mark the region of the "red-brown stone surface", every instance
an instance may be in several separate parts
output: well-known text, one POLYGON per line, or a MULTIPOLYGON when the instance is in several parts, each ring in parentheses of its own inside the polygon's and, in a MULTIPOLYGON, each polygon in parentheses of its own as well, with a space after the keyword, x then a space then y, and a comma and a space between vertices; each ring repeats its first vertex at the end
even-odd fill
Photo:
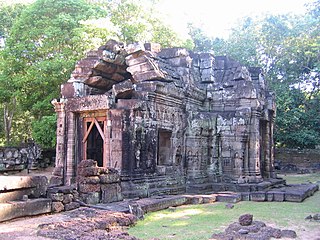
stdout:
POLYGON ((114 240, 118 239, 133 240, 137 240, 137 238, 130 236, 126 232, 122 231, 125 227, 133 225, 136 221, 135 215, 116 212, 98 210, 86 208, 81 208, 69 213, 73 219, 68 221, 46 224, 39 225, 37 235, 45 237, 63 240, 72 239, 84 240, 95 239, 103 239, 114 240))

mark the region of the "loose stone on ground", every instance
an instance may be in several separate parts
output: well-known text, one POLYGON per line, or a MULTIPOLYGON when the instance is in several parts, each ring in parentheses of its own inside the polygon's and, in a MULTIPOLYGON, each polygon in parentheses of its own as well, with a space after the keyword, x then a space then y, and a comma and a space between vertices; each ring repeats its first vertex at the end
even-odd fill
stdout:
POLYGON ((292 230, 280 230, 280 229, 267 226, 264 222, 258 221, 253 221, 253 215, 249 214, 245 214, 240 216, 238 221, 231 224, 226 228, 224 232, 215 234, 211 236, 210 240, 250 240, 267 240, 273 238, 296 238, 297 236, 296 232, 292 230))

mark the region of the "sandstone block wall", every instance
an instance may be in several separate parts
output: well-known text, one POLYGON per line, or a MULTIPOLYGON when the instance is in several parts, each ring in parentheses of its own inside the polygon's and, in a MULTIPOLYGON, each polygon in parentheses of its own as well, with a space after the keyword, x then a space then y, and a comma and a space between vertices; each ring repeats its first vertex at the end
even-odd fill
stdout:
POLYGON ((75 187, 69 186, 63 186, 61 187, 57 187, 49 188, 47 193, 48 199, 49 197, 52 201, 52 212, 59 212, 72 210, 77 208, 80 207, 80 203, 76 201, 79 200, 79 194, 75 187))
POLYGON ((43 168, 47 167, 52 164, 52 160, 54 160, 55 151, 49 150, 45 150, 41 149, 39 145, 31 143, 21 147, 0 147, 0 172, 15 171, 20 171, 26 169, 32 169, 40 167, 43 168))
POLYGON ((78 172, 77 178, 77 182, 79 194, 80 199, 84 202, 89 204, 106 203, 118 201, 122 200, 122 197, 120 183, 120 177, 119 172, 115 170, 110 168, 101 168, 97 167, 97 162, 93 160, 82 160, 78 166, 77 172, 78 172))
POLYGON ((295 165, 298 169, 302 169, 306 168, 309 169, 320 170, 320 149, 295 149, 281 148, 277 148, 275 151, 275 157, 277 169, 278 168, 284 167, 290 165, 295 165))

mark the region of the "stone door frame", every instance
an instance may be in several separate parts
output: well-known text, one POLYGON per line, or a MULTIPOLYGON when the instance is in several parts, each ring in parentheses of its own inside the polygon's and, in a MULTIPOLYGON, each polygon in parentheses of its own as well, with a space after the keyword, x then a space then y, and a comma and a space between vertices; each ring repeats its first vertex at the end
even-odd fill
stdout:
POLYGON ((103 166, 101 167, 107 167, 107 119, 106 115, 104 116, 98 116, 92 115, 94 116, 83 116, 82 122, 83 126, 82 150, 83 158, 83 159, 87 159, 87 141, 90 134, 91 133, 94 126, 96 127, 101 137, 103 142, 102 156, 102 160, 103 166), (99 123, 99 121, 101 124, 102 121, 103 125, 102 129, 99 123), (90 123, 89 127, 87 128, 87 123, 90 123))

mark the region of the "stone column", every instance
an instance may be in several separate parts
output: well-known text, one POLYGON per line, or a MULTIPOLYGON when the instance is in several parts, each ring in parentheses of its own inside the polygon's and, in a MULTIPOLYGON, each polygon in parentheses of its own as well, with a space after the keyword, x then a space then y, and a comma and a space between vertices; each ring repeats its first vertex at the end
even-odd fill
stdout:
POLYGON ((63 183, 64 170, 65 154, 65 140, 66 118, 65 108, 66 100, 64 99, 59 99, 59 102, 56 98, 51 102, 54 106, 54 108, 57 115, 56 145, 56 151, 55 168, 53 174, 53 175, 50 181, 50 185, 62 185, 63 183))
POLYGON ((252 109, 251 117, 251 121, 249 137, 249 182, 261 182, 260 165, 260 122, 260 112, 256 109, 252 109))
POLYGON ((265 169, 262 169, 266 172, 262 173, 262 174, 268 178, 270 178, 271 160, 271 143, 270 126, 270 122, 267 122, 265 128, 265 133, 263 137, 265 138, 263 142, 265 146, 264 145, 265 152, 265 156, 264 163, 265 169))
POLYGON ((248 136, 247 132, 244 132, 242 137, 241 140, 243 152, 243 169, 242 174, 244 175, 248 175, 249 171, 249 149, 248 136))
POLYGON ((270 125, 270 166, 269 164, 270 168, 270 177, 272 178, 276 178, 276 174, 274 170, 274 137, 273 139, 274 133, 274 115, 271 116, 270 125))
POLYGON ((67 116, 67 143, 66 162, 66 167, 65 165, 66 172, 65 177, 66 175, 65 183, 66 185, 70 185, 74 182, 76 174, 75 173, 75 124, 75 115, 73 112, 69 112, 67 116))

